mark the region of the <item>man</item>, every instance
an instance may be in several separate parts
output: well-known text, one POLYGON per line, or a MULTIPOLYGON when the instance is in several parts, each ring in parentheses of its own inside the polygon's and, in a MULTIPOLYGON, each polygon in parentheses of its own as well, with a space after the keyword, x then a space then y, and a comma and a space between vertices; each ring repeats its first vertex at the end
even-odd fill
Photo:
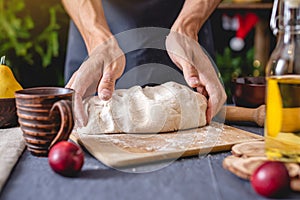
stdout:
MULTIPOLYGON (((62 0, 66 10, 81 34, 76 33, 76 30, 72 26, 69 42, 68 53, 67 57, 78 57, 77 61, 82 62, 88 54, 88 57, 74 73, 66 86, 75 90, 75 106, 77 123, 81 126, 87 124, 87 117, 83 110, 82 99, 87 96, 97 92, 100 99, 105 100, 109 100, 115 88, 116 81, 118 82, 124 71, 131 74, 130 70, 147 63, 158 63, 182 70, 186 83, 197 91, 207 96, 208 100, 207 118, 208 122, 218 113, 226 99, 226 95, 222 85, 209 58, 198 43, 198 39, 204 43, 204 48, 211 52, 212 42, 211 35, 208 30, 204 25, 209 16, 222 0, 129 0, 125 1, 121 0, 62 0), (139 40, 145 40, 147 34, 160 35, 158 41, 166 44, 166 51, 162 48, 151 44, 157 40, 153 37, 149 38, 142 42, 139 40), (77 35, 82 36, 84 44, 80 42, 73 46, 70 43, 76 44, 77 39, 71 38, 77 35), (134 42, 133 48, 126 51, 124 56, 124 50, 127 46, 120 43, 130 45, 134 42), (166 28, 171 30, 166 37, 164 37, 166 28), (145 45, 140 45, 141 49, 134 45, 142 43, 145 45), (202 34, 198 37, 199 30, 202 29, 202 34), (117 34, 121 34, 120 37, 113 37, 117 34), (144 27, 151 27, 145 31, 144 27), (153 32, 152 28, 158 27, 153 32), (132 28, 137 31, 131 32, 132 28)), ((67 58, 67 65, 76 65, 71 58, 67 58)), ((159 71, 159 65, 155 65, 153 71, 159 71)), ((146 79, 137 74, 136 79, 146 79)), ((158 83, 158 81, 144 80, 147 83, 153 82, 158 83)), ((151 71, 152 66, 144 69, 151 71)), ((168 78, 165 81, 173 80, 168 78)))

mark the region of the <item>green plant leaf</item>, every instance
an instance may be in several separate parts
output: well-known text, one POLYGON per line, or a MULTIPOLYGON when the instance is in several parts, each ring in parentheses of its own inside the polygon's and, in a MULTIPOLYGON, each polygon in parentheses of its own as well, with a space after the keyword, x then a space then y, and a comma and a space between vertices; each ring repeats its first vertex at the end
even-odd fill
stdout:
POLYGON ((34 27, 34 23, 33 19, 29 16, 25 16, 27 17, 24 17, 24 27, 28 30, 35 28, 34 27))
POLYGON ((50 3, 43 7, 43 9, 48 11, 48 24, 45 25, 39 33, 35 32, 41 28, 34 30, 36 23, 33 18, 29 13, 27 9, 27 5, 25 0, 0 0, 0 51, 3 55, 9 52, 14 52, 15 56, 22 58, 31 65, 40 61, 43 63, 36 65, 38 66, 42 65, 44 67, 51 65, 53 58, 59 56, 59 33, 60 27, 57 21, 57 12, 62 11, 61 3, 50 3))

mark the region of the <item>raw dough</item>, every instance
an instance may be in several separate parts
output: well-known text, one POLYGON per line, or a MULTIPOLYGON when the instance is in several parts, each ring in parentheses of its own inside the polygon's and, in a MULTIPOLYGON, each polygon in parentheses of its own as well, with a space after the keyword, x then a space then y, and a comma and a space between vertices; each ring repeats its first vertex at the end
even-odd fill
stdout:
POLYGON ((186 86, 173 82, 168 82, 161 85, 153 87, 147 87, 143 88, 138 85, 128 89, 119 89, 114 92, 112 98, 108 101, 102 101, 96 96, 91 97, 84 100, 84 106, 89 118, 86 126, 75 130, 80 134, 93 134, 116 133, 151 133, 166 132, 199 127, 206 125, 206 119, 207 99, 202 95, 193 91, 186 86))

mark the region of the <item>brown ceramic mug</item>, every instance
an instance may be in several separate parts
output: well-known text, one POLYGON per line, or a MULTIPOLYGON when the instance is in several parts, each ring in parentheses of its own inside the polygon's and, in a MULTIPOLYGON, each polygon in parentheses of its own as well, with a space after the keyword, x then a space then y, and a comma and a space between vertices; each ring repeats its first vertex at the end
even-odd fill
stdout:
POLYGON ((74 90, 60 87, 37 87, 35 88, 31 88, 20 90, 15 93, 18 119, 28 150, 34 155, 39 156, 47 156, 50 148, 54 144, 60 141, 68 139, 72 131, 74 124, 72 108, 72 102, 74 90))

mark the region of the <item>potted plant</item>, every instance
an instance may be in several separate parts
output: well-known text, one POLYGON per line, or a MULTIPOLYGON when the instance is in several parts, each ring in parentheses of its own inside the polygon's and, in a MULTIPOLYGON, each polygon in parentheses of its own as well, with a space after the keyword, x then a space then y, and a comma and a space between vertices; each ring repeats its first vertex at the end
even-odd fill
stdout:
POLYGON ((20 83, 25 87, 41 85, 63 85, 63 77, 62 73, 63 69, 63 61, 65 49, 66 34, 68 19, 59 1, 44 1, 41 5, 41 1, 35 0, 0 0, 0 55, 5 55, 7 59, 7 64, 11 67, 20 83))

